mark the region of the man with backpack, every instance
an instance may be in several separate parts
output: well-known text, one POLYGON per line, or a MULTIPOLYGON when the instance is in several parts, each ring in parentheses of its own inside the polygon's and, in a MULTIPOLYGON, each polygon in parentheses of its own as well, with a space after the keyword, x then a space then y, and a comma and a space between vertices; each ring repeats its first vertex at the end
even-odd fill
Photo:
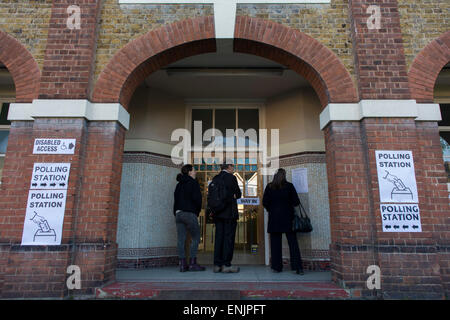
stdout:
POLYGON ((236 178, 233 174, 234 170, 234 164, 222 164, 220 173, 214 177, 208 188, 208 206, 213 216, 213 220, 215 224, 214 266, 213 272, 234 273, 239 272, 239 267, 233 266, 231 264, 234 248, 236 229, 239 216, 237 205, 237 199, 241 198, 241 192, 236 178))

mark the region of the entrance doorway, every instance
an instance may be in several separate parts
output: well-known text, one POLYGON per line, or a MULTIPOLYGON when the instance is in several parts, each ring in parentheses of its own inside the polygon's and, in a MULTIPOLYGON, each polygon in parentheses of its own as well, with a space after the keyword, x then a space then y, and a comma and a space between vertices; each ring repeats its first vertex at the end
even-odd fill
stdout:
MULTIPOLYGON (((270 261, 269 243, 266 228, 268 213, 262 208, 262 198, 265 186, 271 177, 258 172, 263 165, 261 157, 247 154, 251 146, 262 152, 264 143, 271 144, 273 132, 278 131, 279 150, 279 165, 287 170, 288 180, 292 180, 292 171, 303 167, 309 187, 308 193, 298 194, 307 210, 314 213, 311 217, 316 231, 310 235, 298 235, 303 260, 315 269, 319 259, 328 259, 329 235, 329 217, 323 135, 319 127, 320 102, 312 87, 294 71, 270 61, 250 55, 236 53, 231 50, 222 50, 215 53, 195 56, 179 61, 151 74, 136 91, 130 105, 130 130, 126 133, 125 140, 117 239, 120 266, 138 268, 152 266, 166 266, 178 263, 176 226, 173 219, 173 195, 180 166, 174 163, 173 158, 196 166, 203 194, 203 207, 199 219, 201 227, 201 241, 198 256, 199 263, 212 266, 213 260, 215 230, 213 222, 206 221, 205 214, 208 182, 219 172, 221 161, 215 160, 216 143, 226 149, 220 158, 232 158, 235 166, 236 177, 239 182, 244 199, 256 200, 256 203, 240 204, 234 254, 232 263, 238 265, 268 265, 270 261), (178 128, 190 133, 192 151, 189 155, 173 154, 174 147, 182 142, 171 137, 178 128), (244 138, 228 135, 226 129, 244 130, 244 138), (229 151, 229 138, 234 140, 233 146, 245 146, 244 150, 234 147, 229 151), (250 129, 254 129, 259 135, 255 138, 245 134, 250 129), (226 138, 222 140, 214 133, 206 131, 211 129, 218 131, 226 138), (201 121, 201 128, 195 126, 195 121, 201 121), (264 140, 261 134, 267 134, 264 140)), ((269 162, 275 154, 271 147, 264 155, 269 162)), ((283 258, 289 259, 287 243, 283 243, 283 258)), ((183 139, 183 147, 190 142, 183 139)))
MULTIPOLYGON (((235 241, 235 247, 233 259, 234 264, 264 264, 264 210, 262 206, 262 197, 263 193, 262 180, 262 176, 258 174, 259 163, 257 157, 253 158, 247 154, 242 158, 235 157, 233 161, 235 165, 235 174, 243 197, 238 202, 238 206, 239 218, 237 222, 237 227, 235 241)), ((215 232, 215 226, 212 220, 208 219, 205 213, 208 189, 208 185, 212 180, 220 171, 220 164, 215 162, 214 158, 207 158, 200 164, 193 164, 197 172, 197 178, 202 192, 203 200, 202 208, 199 219, 201 234, 198 257, 199 261, 204 264, 213 264, 213 259, 215 232)))
POLYGON ((257 151, 258 143, 258 129, 263 126, 260 122, 260 106, 254 104, 236 103, 232 104, 222 103, 197 103, 189 105, 190 126, 191 132, 195 132, 194 125, 201 123, 202 138, 208 130, 219 130, 223 136, 214 135, 213 142, 202 142, 202 147, 206 147, 209 143, 218 144, 227 149, 226 154, 217 155, 212 153, 209 157, 201 152, 196 152, 195 137, 191 135, 193 147, 191 156, 191 160, 197 172, 197 179, 201 188, 203 199, 202 210, 199 216, 201 235, 198 258, 201 263, 212 264, 215 238, 215 226, 212 220, 208 219, 205 214, 207 201, 208 185, 220 171, 220 165, 224 156, 234 164, 236 177, 241 190, 242 198, 238 200, 238 206, 239 218, 237 222, 233 263, 238 264, 264 264, 264 210, 262 206, 263 184, 262 177, 259 173, 259 155, 257 151), (237 137, 226 137, 226 131, 235 129, 254 130, 254 136, 250 135, 241 137, 239 142, 237 137), (248 147, 255 147, 254 152, 249 152, 248 147))

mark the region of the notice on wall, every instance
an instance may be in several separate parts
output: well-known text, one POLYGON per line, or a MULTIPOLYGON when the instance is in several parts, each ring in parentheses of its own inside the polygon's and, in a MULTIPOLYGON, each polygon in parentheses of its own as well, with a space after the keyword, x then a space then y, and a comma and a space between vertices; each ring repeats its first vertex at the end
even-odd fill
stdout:
POLYGON ((259 198, 239 198, 241 199, 237 199, 237 204, 246 205, 259 205, 259 198))
POLYGON ((375 152, 379 186, 380 200, 381 203, 418 203, 418 197, 413 158, 411 151, 383 151, 377 150, 375 152))
POLYGON ((76 139, 62 139, 43 138, 39 139, 35 139, 34 143, 33 154, 74 154, 76 142, 76 139))
POLYGON ((22 245, 60 245, 62 236, 63 225, 65 210, 70 169, 70 163, 35 163, 33 169, 28 197, 22 237, 22 245))
POLYGON ((31 181, 30 189, 67 189, 70 167, 70 163, 34 163, 31 181))
POLYGON ((57 245, 61 244, 65 206, 66 202, 67 190, 30 190, 29 192, 25 218, 22 239, 22 245, 57 245))
POLYGON ((298 194, 299 193, 308 193, 308 185, 307 172, 307 168, 294 168, 296 169, 292 169, 292 182, 298 194))
POLYGON ((411 151, 386 151, 378 150, 375 151, 380 197, 380 209, 382 221, 382 228, 383 232, 422 232, 421 225, 418 195, 415 174, 413 156, 411 151))
POLYGON ((421 228, 420 213, 418 204, 380 204, 380 208, 382 220, 382 224, 383 232, 422 232, 421 228))

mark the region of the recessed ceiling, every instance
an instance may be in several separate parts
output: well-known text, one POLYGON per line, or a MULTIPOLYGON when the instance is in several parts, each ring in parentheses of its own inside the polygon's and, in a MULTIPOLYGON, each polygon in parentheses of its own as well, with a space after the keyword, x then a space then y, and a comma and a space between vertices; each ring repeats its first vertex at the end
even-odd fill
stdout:
POLYGON ((303 87, 310 85, 303 77, 279 64, 269 60, 249 54, 235 53, 230 50, 198 55, 178 61, 150 75, 145 81, 144 85, 164 91, 178 97, 186 99, 265 99, 303 87), (169 76, 168 71, 178 68, 202 69, 211 68, 231 71, 222 75, 218 72, 212 76, 208 73, 200 75, 194 72, 177 76, 169 76), (265 72, 271 69, 282 71, 281 75, 276 72, 265 72))

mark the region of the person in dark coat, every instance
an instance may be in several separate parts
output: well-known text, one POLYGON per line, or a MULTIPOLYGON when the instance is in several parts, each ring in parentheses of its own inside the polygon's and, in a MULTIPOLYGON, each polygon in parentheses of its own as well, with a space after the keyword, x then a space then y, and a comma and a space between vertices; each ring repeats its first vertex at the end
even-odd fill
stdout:
POLYGON ((267 185, 264 192, 263 199, 263 206, 268 212, 268 227, 267 232, 270 233, 271 257, 271 267, 274 272, 281 272, 283 267, 282 260, 282 233, 286 235, 289 247, 291 264, 291 269, 296 271, 299 274, 303 274, 303 270, 300 252, 297 240, 296 233, 292 231, 294 215, 294 208, 300 204, 300 200, 293 184, 286 180, 286 171, 280 167, 274 176, 273 181, 267 185))
POLYGON ((239 272, 239 267, 230 265, 233 257, 235 238, 237 223, 239 216, 237 204, 237 199, 241 198, 242 194, 238 184, 237 179, 233 174, 234 170, 234 164, 224 164, 220 166, 222 170, 214 179, 223 179, 227 192, 226 200, 227 204, 225 208, 220 212, 214 214, 215 232, 214 257, 214 272, 233 273, 239 272))
POLYGON ((181 172, 177 177, 178 184, 177 185, 174 194, 174 202, 173 213, 176 218, 176 222, 178 242, 177 245, 179 258, 180 272, 191 271, 204 271, 205 268, 197 264, 196 258, 200 239, 200 228, 198 222, 198 216, 202 207, 202 196, 199 184, 195 178, 196 172, 192 165, 186 164, 181 168, 181 172), (192 240, 190 248, 190 258, 189 265, 187 265, 185 250, 185 244, 187 232, 188 230, 192 240))

